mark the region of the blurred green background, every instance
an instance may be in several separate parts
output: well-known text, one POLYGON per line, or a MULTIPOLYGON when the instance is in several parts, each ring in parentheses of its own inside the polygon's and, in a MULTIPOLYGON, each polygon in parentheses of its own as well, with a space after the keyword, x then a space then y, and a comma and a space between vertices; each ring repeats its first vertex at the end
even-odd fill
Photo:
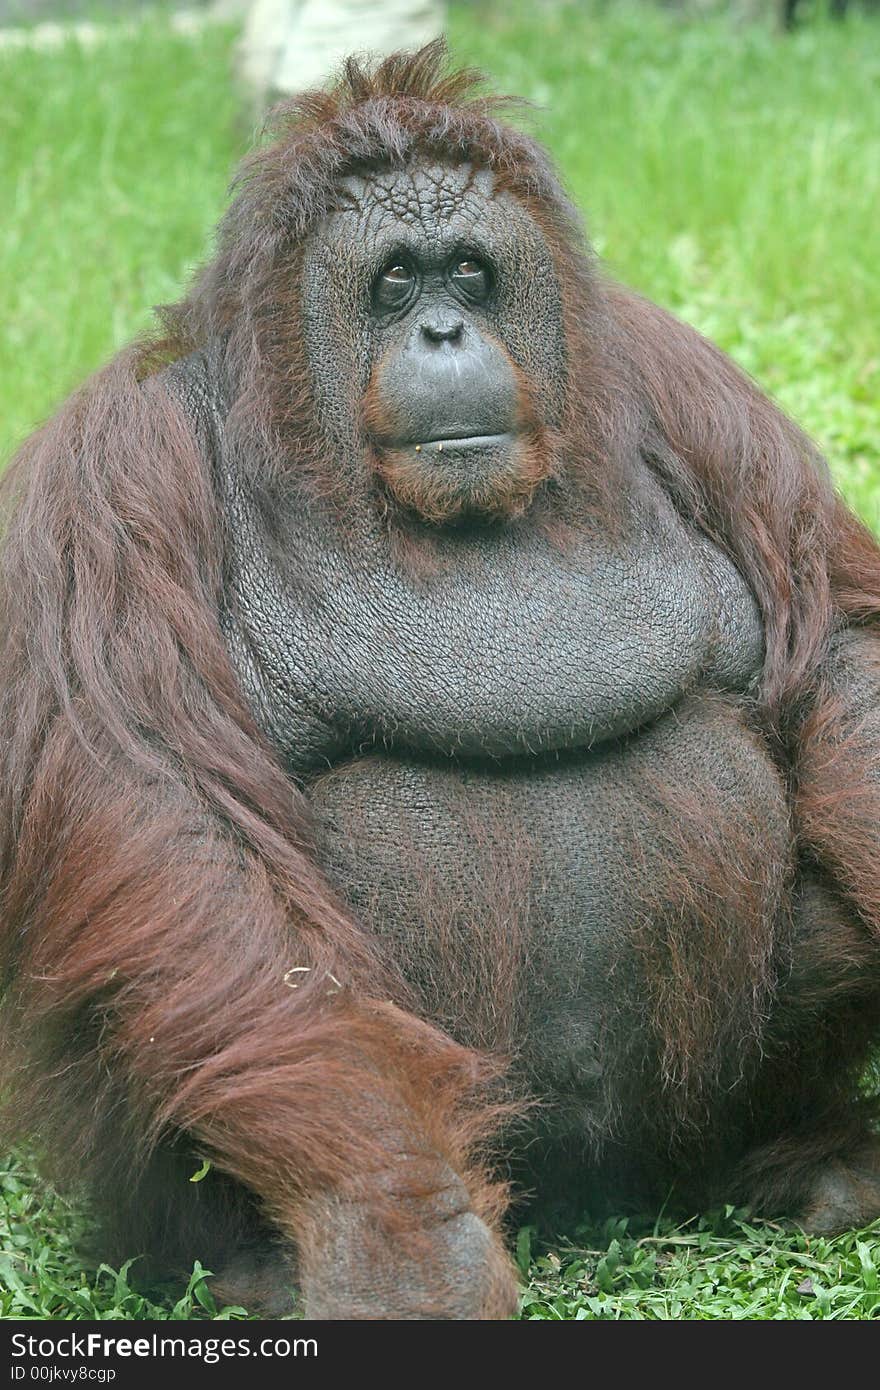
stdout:
MULTIPOLYGON (((453 57, 482 65, 496 86, 532 100, 529 125, 549 144, 609 271, 694 323, 723 346, 822 443, 843 493, 871 525, 880 532, 880 16, 856 11, 840 26, 815 13, 792 35, 781 34, 776 14, 615 4, 516 3, 454 4, 448 25, 453 57)), ((209 249, 232 167, 255 134, 231 81, 234 29, 211 25, 197 38, 175 37, 160 17, 88 51, 72 43, 53 51, 0 48, 0 461, 90 371, 150 322, 150 305, 172 300, 209 249)), ((880 1315, 877 1232, 824 1243, 766 1227, 755 1230, 729 1210, 678 1231, 661 1224, 644 1234, 618 1223, 580 1233, 585 1253, 543 1252, 532 1265, 529 1317, 868 1317, 880 1315)), ((166 1304, 144 1302, 119 1275, 81 1269, 69 1246, 77 1218, 33 1183, 26 1169, 12 1163, 0 1176, 0 1313, 4 1316, 186 1316, 211 1300, 198 1276, 166 1304)), ((517 1247, 524 1270, 532 1254, 528 1230, 517 1247)))

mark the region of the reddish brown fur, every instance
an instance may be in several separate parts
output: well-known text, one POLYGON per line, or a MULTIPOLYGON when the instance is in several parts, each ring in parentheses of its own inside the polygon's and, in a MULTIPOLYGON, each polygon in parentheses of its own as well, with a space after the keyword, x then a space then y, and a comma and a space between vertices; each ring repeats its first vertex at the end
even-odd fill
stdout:
POLYGON ((849 672, 849 687, 840 683, 837 670, 823 674, 817 696, 799 732, 795 805, 804 842, 844 892, 875 939, 880 935, 880 859, 877 838, 880 821, 880 764, 877 753, 880 728, 880 646, 873 632, 858 632, 843 647, 843 670, 848 671, 850 653, 856 652, 856 669, 849 672))
MULTIPOLYGON (((295 483, 332 497, 363 484, 335 475, 317 432, 298 326, 302 238, 331 210, 338 179, 372 163, 429 157, 487 166, 539 221, 558 261, 572 374, 562 444, 570 469, 559 481, 561 508, 590 501, 613 521, 613 477, 641 443, 686 515, 729 553, 756 590, 768 634, 760 713, 784 739, 794 739, 805 712, 798 806, 803 844, 837 875, 864 921, 880 926, 876 839, 880 799, 864 790, 877 744, 863 746, 837 691, 822 691, 821 668, 834 626, 852 619, 875 632, 880 610, 880 550, 839 503, 812 445, 714 347, 655 307, 600 280, 578 251, 576 221, 543 154, 530 139, 498 121, 499 103, 475 95, 470 74, 440 75, 437 49, 386 61, 371 78, 352 64, 334 92, 311 94, 280 109, 277 142, 246 160, 215 258, 182 304, 165 314, 166 337, 125 350, 26 445, 2 484, 10 517, 0 573, 0 901, 5 976, 5 1076, 21 1126, 39 1133, 71 1174, 86 1170, 111 1191, 148 1166, 156 1143, 178 1135, 253 1193, 272 1224, 309 1250, 317 1241, 314 1207, 340 1191, 372 1204, 379 1228, 421 1250, 421 1198, 437 1183, 435 1154, 464 1176, 473 1205, 496 1227, 504 1191, 486 1178, 479 1152, 498 1115, 482 1093, 488 1069, 479 1057, 403 1010, 405 987, 374 951, 315 865, 307 800, 287 779, 244 705, 218 626, 224 571, 223 521, 205 461, 182 414, 153 373, 211 339, 225 335, 234 398, 227 433, 254 470, 285 471, 295 483), (392 1201, 377 1180, 413 1139, 424 1158, 392 1201), (298 990, 284 983, 287 970, 308 965, 298 990)), ((662 951, 677 958, 671 975, 655 941, 644 948, 647 974, 676 984, 674 1007, 658 991, 652 1006, 671 1080, 693 1067, 708 1025, 698 1006, 705 984, 684 940, 672 933, 662 951)), ((498 1316, 510 1309, 511 1281, 501 1256, 483 1313, 498 1316)), ((742 998, 730 1028, 748 1031, 761 1000, 742 998)), ((796 1161, 779 1148, 763 1167, 796 1161)), ((438 1270, 437 1307, 447 1298, 438 1270)))

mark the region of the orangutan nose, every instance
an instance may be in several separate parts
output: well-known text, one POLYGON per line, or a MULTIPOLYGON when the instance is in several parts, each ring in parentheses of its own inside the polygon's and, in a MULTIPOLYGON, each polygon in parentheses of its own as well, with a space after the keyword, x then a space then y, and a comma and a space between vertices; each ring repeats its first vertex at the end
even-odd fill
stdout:
POLYGON ((448 318, 439 316, 431 320, 424 321, 421 325, 422 333, 429 343, 440 343, 444 342, 455 343, 461 342, 463 335, 464 323, 462 318, 448 318))

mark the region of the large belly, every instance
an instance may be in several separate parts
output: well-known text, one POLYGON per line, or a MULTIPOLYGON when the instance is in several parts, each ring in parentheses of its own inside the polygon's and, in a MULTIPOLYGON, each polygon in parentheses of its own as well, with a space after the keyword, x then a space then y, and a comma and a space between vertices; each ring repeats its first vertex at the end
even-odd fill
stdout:
POLYGON ((467 1042, 508 1051, 541 1094, 604 1125, 638 1081, 655 1074, 658 1087, 735 1086, 758 1042, 773 982, 774 956, 789 884, 791 841, 784 790, 764 749, 736 709, 720 699, 692 701, 626 741, 550 760, 519 760, 490 768, 378 755, 339 765, 311 783, 322 861, 361 919, 400 963, 423 1013, 467 1042))

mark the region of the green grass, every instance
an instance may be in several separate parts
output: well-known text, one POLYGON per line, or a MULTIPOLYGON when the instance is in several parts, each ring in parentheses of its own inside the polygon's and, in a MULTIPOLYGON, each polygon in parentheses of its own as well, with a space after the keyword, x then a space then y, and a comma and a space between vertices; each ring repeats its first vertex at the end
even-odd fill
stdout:
POLYGON ((140 40, 109 43, 89 52, 72 45, 60 53, 0 53, 0 209, 0 453, 1 457, 116 348, 149 325, 152 306, 176 298, 192 266, 206 255, 231 171, 250 132, 236 125, 237 104, 231 83, 231 34, 210 28, 198 43, 189 43, 153 27, 140 40))
MULTIPOLYGON (((524 1280, 523 1317, 530 1320, 657 1319, 859 1319, 880 1317, 880 1226, 828 1240, 751 1222, 729 1208, 678 1226, 662 1219, 649 1225, 619 1219, 578 1228, 563 1245, 533 1248, 531 1228, 520 1231, 515 1251, 524 1280)), ((24 1165, 11 1161, 0 1169, 0 1318, 119 1319, 243 1318, 245 1309, 216 1307, 203 1268, 197 1264, 189 1281, 148 1297, 136 1289, 132 1261, 121 1270, 84 1268, 75 1244, 85 1225, 84 1216, 39 1183, 24 1165)))
MULTIPOLYGON (((659 9, 505 5, 454 8, 450 32, 455 55, 486 67, 499 85, 539 104, 528 120, 553 149, 600 251, 616 274, 694 322, 735 356, 824 445, 842 491, 870 524, 880 531, 880 288, 877 217, 880 202, 880 22, 856 18, 838 30, 818 24, 785 41, 769 29, 712 18, 688 24, 659 9)), ((0 54, 0 321, 0 459, 89 371, 149 321, 149 305, 174 299, 192 266, 206 255, 231 166, 251 135, 229 83, 232 33, 211 29, 196 43, 173 38, 154 23, 138 38, 86 52, 0 54)), ((677 1228, 616 1224, 587 1228, 571 1237, 583 1249, 556 1249, 533 1258, 525 1315, 532 1318, 866 1318, 880 1315, 880 1231, 813 1241, 726 1212, 677 1228)), ((200 1276, 153 1304, 132 1290, 127 1274, 84 1269, 71 1244, 82 1219, 14 1162, 0 1173, 0 1315, 7 1317, 183 1317, 213 1313, 200 1276)), ((518 1245, 525 1268, 531 1255, 527 1232, 518 1245)))
POLYGON ((528 1231, 520 1233, 521 1268, 529 1280, 523 1302, 523 1316, 532 1320, 862 1319, 880 1317, 880 1227, 831 1239, 811 1238, 770 1225, 750 1223, 745 1215, 728 1208, 677 1226, 662 1220, 645 1227, 619 1219, 579 1230, 572 1242, 532 1257, 528 1231))
POLYGON ((30 1168, 12 1158, 0 1166, 0 1319, 187 1319, 195 1317, 244 1317, 245 1309, 217 1309, 201 1266, 197 1261, 190 1279, 177 1287, 168 1287, 165 1298, 155 1293, 152 1299, 133 1289, 131 1282, 131 1260, 118 1271, 105 1265, 84 1267, 77 1250, 88 1222, 82 1212, 75 1209, 32 1176, 30 1168))

